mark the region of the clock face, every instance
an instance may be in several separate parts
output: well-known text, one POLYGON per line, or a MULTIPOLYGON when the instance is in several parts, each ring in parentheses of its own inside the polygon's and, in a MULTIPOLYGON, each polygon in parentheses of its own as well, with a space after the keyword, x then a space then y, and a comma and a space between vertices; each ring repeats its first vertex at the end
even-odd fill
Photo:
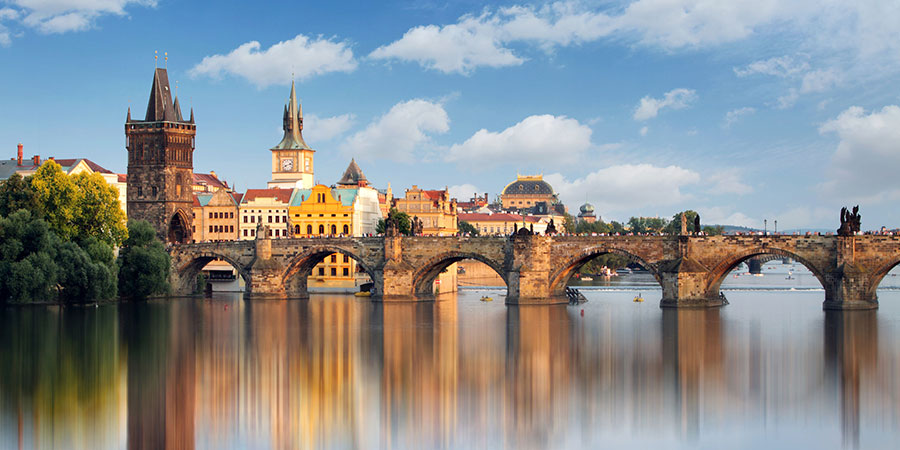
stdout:
POLYGON ((293 160, 291 159, 283 159, 281 162, 281 167, 283 171, 291 171, 293 168, 293 160))

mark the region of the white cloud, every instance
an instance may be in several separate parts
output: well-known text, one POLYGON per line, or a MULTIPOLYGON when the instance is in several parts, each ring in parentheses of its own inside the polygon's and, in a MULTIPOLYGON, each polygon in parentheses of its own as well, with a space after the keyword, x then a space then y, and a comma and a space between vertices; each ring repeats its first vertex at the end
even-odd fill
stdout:
POLYGON ((854 106, 842 112, 838 117, 823 124, 818 131, 822 133, 836 133, 840 141, 832 157, 828 180, 824 185, 826 192, 856 203, 862 201, 877 202, 900 199, 900 185, 896 184, 897 176, 900 171, 900 106, 888 105, 877 111, 867 114, 863 108, 854 106))
POLYGON ((809 69, 809 64, 805 61, 797 61, 789 55, 779 57, 775 57, 765 60, 754 61, 743 68, 732 68, 738 77, 745 77, 757 74, 775 76, 784 78, 797 76, 805 72, 809 69))
POLYGON ((330 117, 321 118, 314 114, 308 114, 303 116, 304 122, 304 134, 308 137, 310 142, 328 141, 342 135, 351 128, 355 120, 355 115, 351 114, 346 114, 330 117))
POLYGON ((524 60, 514 55, 511 50, 502 47, 496 25, 497 20, 483 16, 479 17, 465 16, 457 23, 440 27, 433 25, 415 27, 407 31, 401 39, 373 51, 369 56, 375 59, 394 59, 417 62, 426 68, 433 69, 446 73, 457 73, 468 74, 476 67, 482 66, 491 67, 501 67, 521 64, 524 60))
POLYGON ((778 109, 786 109, 791 107, 796 103, 799 98, 799 93, 797 89, 791 88, 787 93, 783 95, 778 97, 776 105, 778 109))
POLYGON ((835 69, 822 69, 820 70, 814 70, 803 75, 800 91, 802 93, 824 92, 841 82, 841 75, 835 69))
POLYGON ((706 177, 703 181, 709 185, 708 192, 719 195, 724 194, 731 195, 736 194, 740 195, 749 193, 753 191, 752 187, 746 184, 741 181, 741 171, 736 168, 734 168, 720 170, 706 177))
POLYGON ((755 113, 756 109, 752 107, 742 107, 729 111, 725 114, 724 121, 724 127, 728 128, 742 117, 748 115, 755 113))
POLYGON ((681 109, 686 107, 697 98, 695 91, 690 89, 682 88, 678 88, 665 93, 663 97, 659 99, 648 96, 643 97, 636 108, 633 116, 635 120, 641 121, 656 117, 661 109, 665 108, 676 109, 681 109))
POLYGON ((590 127, 566 116, 536 115, 527 117, 518 123, 500 132, 493 132, 482 128, 461 144, 454 144, 449 150, 445 159, 470 165, 504 163, 514 160, 518 163, 537 163, 556 164, 573 162, 580 158, 581 154, 591 147, 591 139, 592 131, 590 127))
MULTIPOLYGON (((122 16, 126 14, 125 8, 131 5, 147 6, 152 7, 156 6, 156 0, 13 0, 8 3, 19 8, 14 16, 7 11, 6 16, 11 19, 21 16, 24 24, 45 33, 63 33, 73 31, 81 31, 92 27, 96 19, 105 15, 113 15, 122 16)), ((12 10, 5 7, 0 13, 0 19, 4 19, 2 11, 12 10)))
POLYGON ((11 8, 5 7, 0 9, 0 20, 12 20, 18 18, 19 12, 11 8))
POLYGON ((756 227, 761 225, 762 221, 750 217, 743 213, 734 211, 730 208, 726 207, 701 207, 696 211, 700 214, 702 223, 712 225, 730 225, 748 227, 756 227))
POLYGON ((382 158, 411 163, 416 148, 430 143, 432 133, 444 133, 449 131, 449 117, 441 104, 419 99, 413 99, 393 106, 388 112, 372 122, 364 129, 348 137, 341 145, 341 149, 344 153, 364 158, 382 158))
POLYGON ((580 204, 588 198, 602 215, 610 212, 627 210, 637 213, 644 207, 673 205, 687 200, 689 196, 681 192, 684 187, 697 184, 702 180, 697 172, 676 166, 659 167, 648 164, 628 164, 608 167, 591 173, 584 177, 570 181, 564 175, 557 173, 543 176, 560 195, 562 202, 571 205, 580 204))
POLYGON ((647 135, 649 132, 649 127, 647 126, 643 126, 639 131, 639 133, 642 137, 647 135))
POLYGON ((226 73, 242 77, 261 88, 274 84, 288 84, 292 73, 301 80, 317 75, 333 72, 352 72, 358 66, 348 42, 339 42, 321 37, 313 39, 300 34, 292 39, 276 43, 267 49, 261 50, 261 44, 256 40, 241 45, 226 55, 220 54, 204 57, 202 61, 190 70, 191 77, 206 76, 217 78, 226 73))
POLYGON ((461 201, 467 201, 475 195, 479 196, 485 194, 479 188, 471 184, 465 183, 467 184, 455 185, 448 187, 451 198, 455 198, 461 201))

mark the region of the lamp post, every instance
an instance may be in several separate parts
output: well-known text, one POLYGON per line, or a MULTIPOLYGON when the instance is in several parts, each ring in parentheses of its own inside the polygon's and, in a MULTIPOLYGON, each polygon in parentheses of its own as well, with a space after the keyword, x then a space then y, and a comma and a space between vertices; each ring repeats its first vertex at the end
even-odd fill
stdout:
POLYGON ((767 234, 767 219, 764 219, 764 236, 768 235, 767 234))
POLYGON ((777 234, 777 220, 778 219, 774 220, 774 234, 778 235, 777 234))

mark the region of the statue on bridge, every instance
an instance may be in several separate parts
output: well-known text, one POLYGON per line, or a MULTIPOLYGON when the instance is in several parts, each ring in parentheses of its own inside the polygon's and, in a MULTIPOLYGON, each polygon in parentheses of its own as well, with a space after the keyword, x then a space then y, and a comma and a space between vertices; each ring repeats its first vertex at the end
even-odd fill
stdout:
POLYGON ((695 235, 700 235, 702 230, 700 224, 700 218, 699 214, 697 214, 694 219, 694 231, 695 235))
POLYGON ((390 237, 395 237, 400 235, 399 226, 399 222, 397 218, 393 214, 389 214, 385 220, 385 236, 390 237))
POLYGON ((555 228, 554 220, 551 218, 547 227, 545 231, 545 235, 553 235, 557 233, 556 226, 555 228))
POLYGON ((411 225, 411 234, 414 236, 419 236, 423 234, 424 230, 424 225, 423 221, 416 216, 414 216, 411 225))
POLYGON ((859 213, 859 206, 857 205, 853 207, 852 212, 848 211, 847 207, 842 207, 840 219, 841 223, 840 227, 837 231, 839 236, 851 236, 859 232, 860 230, 861 217, 859 213))

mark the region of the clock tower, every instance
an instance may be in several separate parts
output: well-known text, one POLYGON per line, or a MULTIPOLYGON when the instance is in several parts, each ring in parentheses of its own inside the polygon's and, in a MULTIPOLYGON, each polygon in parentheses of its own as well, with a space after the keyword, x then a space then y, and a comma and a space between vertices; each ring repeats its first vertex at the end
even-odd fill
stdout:
POLYGON ((272 156, 272 177, 268 184, 268 188, 280 188, 291 189, 296 188, 310 189, 314 184, 314 173, 313 158, 315 151, 306 144, 302 137, 303 120, 302 113, 302 107, 296 98, 295 87, 293 81, 288 103, 284 109, 283 121, 284 137, 275 147, 271 148, 272 156))

